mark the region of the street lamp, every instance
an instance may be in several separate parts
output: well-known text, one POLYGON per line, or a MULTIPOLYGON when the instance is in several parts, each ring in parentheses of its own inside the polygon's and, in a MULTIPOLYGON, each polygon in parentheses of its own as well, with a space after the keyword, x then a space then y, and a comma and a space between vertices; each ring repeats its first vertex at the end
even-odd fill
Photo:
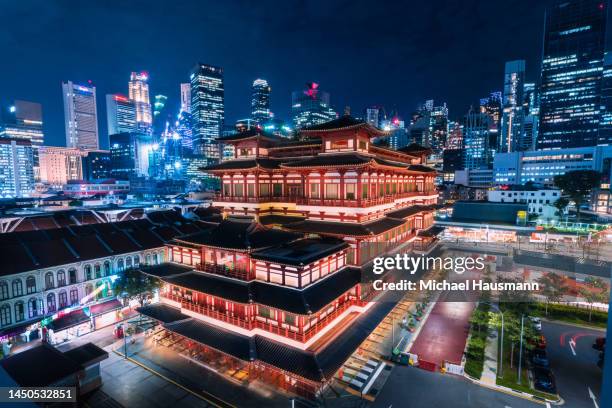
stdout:
POLYGON ((521 317, 521 323, 520 342, 519 357, 518 378, 518 384, 521 384, 521 380, 522 360, 523 340, 524 320, 524 314, 522 314, 521 317))

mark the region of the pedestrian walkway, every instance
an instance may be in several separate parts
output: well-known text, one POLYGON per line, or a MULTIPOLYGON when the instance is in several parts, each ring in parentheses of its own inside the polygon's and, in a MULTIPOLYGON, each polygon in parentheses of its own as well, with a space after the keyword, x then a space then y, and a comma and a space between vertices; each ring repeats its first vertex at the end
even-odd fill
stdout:
POLYGON ((498 360, 498 332, 495 328, 491 328, 486 339, 484 363, 482 374, 480 379, 483 384, 496 385, 498 360))
POLYGON ((447 362, 454 364, 461 364, 469 329, 469 319, 476 303, 470 302, 449 302, 444 298, 449 292, 445 292, 438 300, 419 334, 410 349, 410 353, 417 356, 420 367, 435 372, 447 362))

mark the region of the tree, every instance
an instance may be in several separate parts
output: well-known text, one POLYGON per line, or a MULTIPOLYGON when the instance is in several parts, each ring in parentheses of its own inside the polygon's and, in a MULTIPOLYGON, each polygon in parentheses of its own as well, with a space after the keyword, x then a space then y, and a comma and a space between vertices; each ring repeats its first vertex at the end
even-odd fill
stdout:
POLYGON ((609 298, 610 294, 606 284, 602 280, 598 278, 593 278, 592 288, 584 287, 580 288, 579 292, 581 297, 589 304, 589 323, 592 318, 593 303, 609 303, 609 298))
POLYGON ((161 286, 161 281, 158 279, 144 274, 138 269, 131 268, 124 271, 114 283, 113 290, 119 296, 129 299, 133 298, 137 298, 141 306, 143 305, 147 295, 151 294, 161 286))
POLYGON ((599 172, 591 170, 574 170, 561 175, 554 176, 554 185, 561 189, 574 203, 576 208, 576 215, 578 222, 580 219, 580 208, 587 198, 593 188, 597 187, 601 179, 601 175, 599 172))
POLYGON ((474 311, 470 319, 470 323, 477 328, 479 334, 482 328, 487 326, 490 318, 488 305, 484 304, 480 304, 474 311))
POLYGON ((541 290, 541 294, 546 298, 545 307, 545 314, 547 315, 548 304, 552 302, 559 302, 567 291, 567 286, 565 283, 565 279, 561 275, 553 273, 547 273, 536 280, 541 290))
POLYGON ((556 200, 553 204, 554 207, 558 210, 557 215, 560 217, 562 217, 564 213, 566 208, 569 204, 569 200, 568 199, 564 197, 560 197, 560 198, 556 200))

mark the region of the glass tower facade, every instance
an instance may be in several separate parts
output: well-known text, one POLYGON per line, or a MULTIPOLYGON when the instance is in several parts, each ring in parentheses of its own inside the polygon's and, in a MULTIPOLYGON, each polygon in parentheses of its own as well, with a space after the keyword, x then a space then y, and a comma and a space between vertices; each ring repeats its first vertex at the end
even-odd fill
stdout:
POLYGON ((296 91, 292 93, 292 120, 296 129, 315 125, 335 119, 337 116, 336 112, 330 107, 330 98, 329 93, 321 91, 318 83, 312 82, 307 84, 306 90, 302 91, 296 91))
POLYGON ((271 119, 272 115, 270 108, 270 98, 271 88, 265 79, 256 79, 252 85, 251 114, 251 118, 257 123, 262 124, 271 119))
POLYGON ((546 12, 540 96, 540 124, 537 145, 539 149, 554 149, 597 145, 598 131, 600 119, 601 93, 604 64, 604 51, 607 5, 607 0, 564 0, 555 2, 546 12))
POLYGON ((97 116, 96 91, 95 86, 86 86, 75 84, 70 81, 62 83, 63 92, 66 138, 66 147, 80 148, 88 150, 99 150, 99 138, 97 116))
POLYGON ((108 133, 109 135, 127 132, 134 132, 137 130, 136 115, 136 108, 134 102, 129 99, 125 96, 117 94, 106 95, 107 119, 108 133))
POLYGON ((519 144, 523 130, 524 118, 525 117, 523 104, 524 96, 525 60, 517 60, 506 62, 505 67, 501 132, 499 139, 499 151, 503 152, 507 152, 519 150, 519 144))
POLYGON ((221 136, 224 125, 224 89, 223 70, 222 68, 199 63, 192 71, 190 76, 191 82, 191 116, 193 128, 193 148, 195 153, 203 155, 207 160, 219 160, 219 150, 216 140, 221 136))
POLYGON ((129 86, 129 97, 134 103, 136 110, 136 120, 137 126, 140 131, 147 132, 151 131, 153 117, 152 116, 152 111, 149 94, 148 76, 148 72, 132 72, 130 77, 129 86))
POLYGON ((4 198, 23 197, 29 196, 34 190, 33 150, 31 142, 28 140, 18 139, 0 138, 0 197, 4 198))
POLYGON ((489 168, 492 164, 494 149, 494 136, 492 133, 492 117, 485 113, 477 113, 471 112, 466 115, 464 126, 463 141, 465 152, 464 161, 464 169, 484 169, 489 168))

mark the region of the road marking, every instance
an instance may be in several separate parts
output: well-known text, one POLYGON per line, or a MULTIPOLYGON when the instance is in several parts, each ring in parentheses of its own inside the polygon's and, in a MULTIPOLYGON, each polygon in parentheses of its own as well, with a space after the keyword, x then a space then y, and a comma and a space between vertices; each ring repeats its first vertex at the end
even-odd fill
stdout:
POLYGON ((569 342, 570 348, 573 355, 576 356, 575 347, 575 342, 572 338, 569 342))
POLYGON ((546 402, 546 408, 551 408, 551 406, 549 402, 546 402))
POLYGON ((599 408, 599 407, 596 401, 596 397, 590 388, 589 386, 588 388, 589 396, 592 400, 595 408, 599 408))

